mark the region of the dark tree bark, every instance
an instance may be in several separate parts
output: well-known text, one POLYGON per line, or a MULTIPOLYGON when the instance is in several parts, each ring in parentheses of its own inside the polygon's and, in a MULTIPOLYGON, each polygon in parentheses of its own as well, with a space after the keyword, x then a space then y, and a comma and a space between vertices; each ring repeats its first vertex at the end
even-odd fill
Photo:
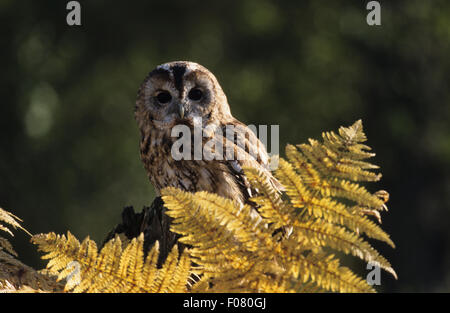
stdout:
POLYGON ((115 226, 113 230, 108 234, 103 243, 102 246, 108 241, 112 239, 119 234, 123 234, 129 239, 139 236, 142 233, 144 233, 144 252, 146 256, 157 240, 159 242, 159 246, 160 252, 158 260, 158 267, 161 267, 175 244, 178 244, 180 254, 186 245, 177 242, 180 236, 170 231, 170 225, 173 219, 165 214, 166 209, 162 200, 161 197, 156 197, 150 207, 144 206, 144 207, 141 213, 135 213, 134 208, 130 206, 124 208, 122 214, 122 222, 115 226))

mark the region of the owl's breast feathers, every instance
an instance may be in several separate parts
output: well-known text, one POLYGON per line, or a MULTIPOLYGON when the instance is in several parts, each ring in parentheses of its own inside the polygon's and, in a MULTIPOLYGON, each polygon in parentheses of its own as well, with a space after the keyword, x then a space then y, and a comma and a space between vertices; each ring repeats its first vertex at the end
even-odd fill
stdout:
POLYGON ((194 153, 195 149, 193 135, 193 124, 185 123, 190 127, 192 136, 190 143, 192 156, 188 159, 174 160, 172 153, 172 146, 179 138, 171 136, 171 129, 163 129, 151 128, 143 134, 140 145, 141 157, 150 179, 158 192, 163 188, 170 186, 176 187, 190 192, 203 191, 212 192, 224 197, 236 200, 240 203, 246 203, 251 196, 258 191, 252 190, 243 172, 243 167, 253 167, 262 171, 273 186, 279 190, 279 184, 268 169, 268 156, 264 146, 248 128, 237 120, 233 120, 229 123, 216 126, 222 131, 212 133, 207 136, 203 135, 201 142, 203 153, 201 159, 194 159, 194 153), (236 135, 230 138, 226 136, 226 126, 235 126, 236 135), (209 153, 223 153, 222 157, 204 157, 209 153), (222 148, 217 151, 217 145, 222 142, 222 148))

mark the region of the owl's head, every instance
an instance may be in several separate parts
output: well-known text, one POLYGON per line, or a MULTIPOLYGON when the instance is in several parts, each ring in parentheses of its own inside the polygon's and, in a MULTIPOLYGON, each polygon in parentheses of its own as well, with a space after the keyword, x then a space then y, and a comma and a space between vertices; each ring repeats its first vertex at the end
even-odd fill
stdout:
POLYGON ((204 67, 196 63, 181 61, 176 61, 160 65, 150 72, 140 87, 136 104, 136 110, 135 115, 141 129, 146 126, 151 126, 163 129, 171 127, 179 123, 183 123, 187 121, 192 121, 194 117, 201 117, 206 124, 210 120, 222 120, 232 118, 226 97, 214 75, 204 67))

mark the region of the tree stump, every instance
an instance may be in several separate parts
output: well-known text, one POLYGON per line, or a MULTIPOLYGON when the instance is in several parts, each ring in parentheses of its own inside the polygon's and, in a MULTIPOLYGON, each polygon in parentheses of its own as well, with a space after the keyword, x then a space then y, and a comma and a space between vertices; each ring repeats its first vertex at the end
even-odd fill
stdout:
POLYGON ((117 235, 123 235, 130 239, 137 237, 142 233, 144 234, 144 254, 146 256, 157 240, 159 243, 159 248, 158 267, 161 267, 175 244, 178 244, 180 254, 186 246, 178 242, 179 235, 170 231, 170 225, 172 221, 172 218, 165 214, 166 209, 162 200, 161 197, 156 197, 150 207, 146 206, 145 205, 141 213, 135 213, 134 208, 130 206, 125 207, 122 212, 122 222, 115 226, 109 233, 103 242, 102 246, 108 241, 112 239, 117 235))

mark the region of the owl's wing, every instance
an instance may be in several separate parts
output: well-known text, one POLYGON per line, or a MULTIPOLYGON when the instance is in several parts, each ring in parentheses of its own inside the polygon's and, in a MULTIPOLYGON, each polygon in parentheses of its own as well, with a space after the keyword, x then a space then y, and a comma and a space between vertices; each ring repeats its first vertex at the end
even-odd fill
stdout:
POLYGON ((251 167, 260 170, 268 180, 268 181, 274 188, 276 190, 280 192, 284 189, 275 177, 274 178, 269 168, 269 158, 265 147, 257 137, 254 132, 250 130, 247 126, 236 120, 231 123, 223 126, 222 131, 224 135, 224 152, 223 150, 224 156, 223 161, 231 173, 235 176, 236 182, 240 187, 246 201, 251 197, 258 193, 258 190, 252 189, 243 171, 243 167, 251 167), (231 125, 234 129, 234 133, 227 133, 227 126, 229 130, 231 125))

